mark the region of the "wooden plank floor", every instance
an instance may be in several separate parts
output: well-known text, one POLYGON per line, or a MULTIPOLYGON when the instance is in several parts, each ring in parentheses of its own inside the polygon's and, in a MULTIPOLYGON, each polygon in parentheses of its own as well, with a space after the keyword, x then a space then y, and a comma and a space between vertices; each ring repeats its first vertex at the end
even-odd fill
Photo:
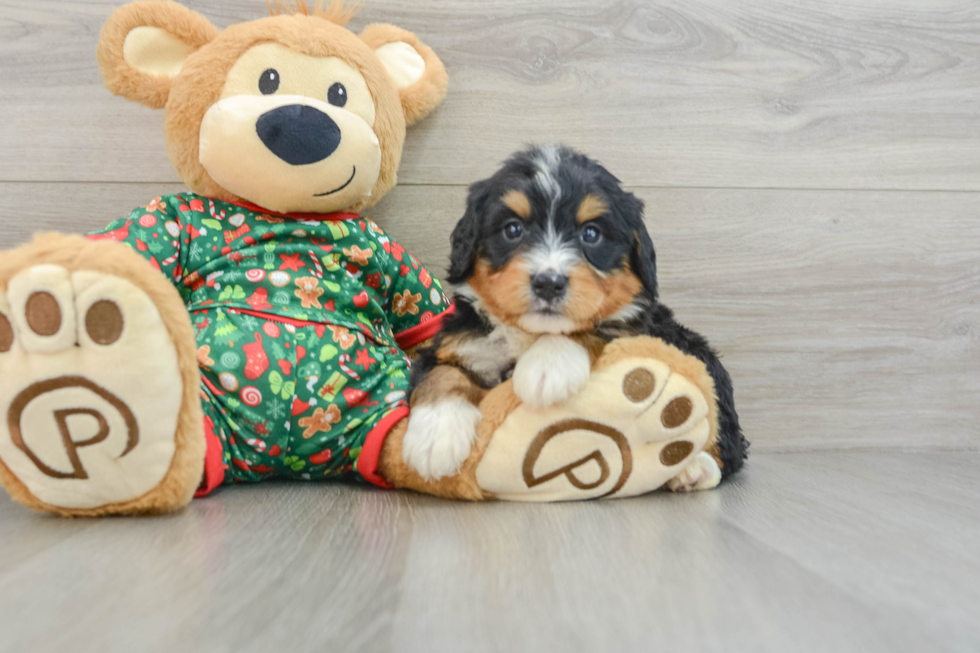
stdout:
POLYGON ((277 485, 229 489, 168 518, 71 521, 40 517, 9 503, 0 504, 0 651, 296 651, 668 651, 837 652, 974 651, 980 649, 980 590, 978 453, 875 453, 758 454, 746 473, 714 493, 658 495, 601 503, 544 505, 451 503, 411 494, 331 485, 277 485))

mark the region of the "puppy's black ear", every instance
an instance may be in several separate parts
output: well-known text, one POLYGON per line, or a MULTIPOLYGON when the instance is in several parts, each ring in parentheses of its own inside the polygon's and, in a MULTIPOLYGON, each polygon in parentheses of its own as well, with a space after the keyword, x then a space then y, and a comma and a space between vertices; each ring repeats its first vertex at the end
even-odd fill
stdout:
POLYGON ((634 242, 630 258, 630 266, 640 280, 651 299, 656 299, 658 295, 656 269, 656 256, 652 241, 646 229, 642 227, 634 232, 634 242))
POLYGON ((656 299, 658 295, 656 267, 656 256, 652 240, 643 220, 644 203, 630 193, 627 202, 628 220, 633 226, 634 241, 630 257, 630 267, 640 280, 651 299, 656 299))
POLYGON ((475 183, 470 187, 467 202, 467 207, 464 215, 454 228, 451 238, 452 247, 447 281, 451 284, 457 284, 465 282, 473 273, 476 259, 482 219, 490 197, 491 183, 489 179, 475 183))

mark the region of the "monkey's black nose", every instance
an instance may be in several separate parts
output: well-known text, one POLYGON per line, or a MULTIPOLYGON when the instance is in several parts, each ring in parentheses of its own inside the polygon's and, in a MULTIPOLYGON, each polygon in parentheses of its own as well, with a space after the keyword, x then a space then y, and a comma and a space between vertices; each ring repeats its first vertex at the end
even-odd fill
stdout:
POLYGON ((546 301, 550 301, 561 297, 566 291, 568 284, 568 278, 561 274, 554 272, 546 272, 537 274, 532 278, 531 285, 535 296, 546 301))
POLYGON ((328 115, 312 107, 304 105, 288 105, 274 109, 260 116, 256 124, 257 134, 268 149, 285 162, 296 166, 315 163, 324 160, 336 150, 341 141, 341 130, 328 115))

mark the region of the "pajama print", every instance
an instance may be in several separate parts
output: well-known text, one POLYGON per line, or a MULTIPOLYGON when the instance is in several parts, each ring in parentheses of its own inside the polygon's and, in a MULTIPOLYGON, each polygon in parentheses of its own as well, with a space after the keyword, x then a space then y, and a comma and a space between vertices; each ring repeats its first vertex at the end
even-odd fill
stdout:
POLYGON ((184 300, 196 331, 208 447, 204 493, 221 483, 254 482, 275 476, 311 480, 358 475, 384 485, 375 472, 382 442, 389 429, 406 415, 411 361, 402 350, 434 335, 451 304, 437 279, 372 221, 351 213, 286 217, 265 212, 258 207, 232 204, 186 193, 161 197, 89 238, 115 240, 130 245, 173 282, 184 300))

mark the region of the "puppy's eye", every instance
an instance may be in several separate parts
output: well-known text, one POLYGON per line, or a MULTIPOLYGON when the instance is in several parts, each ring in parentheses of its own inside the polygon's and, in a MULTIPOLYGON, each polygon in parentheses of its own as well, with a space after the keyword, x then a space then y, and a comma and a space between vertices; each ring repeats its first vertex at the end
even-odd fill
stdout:
POLYGON ((517 241, 523 236, 524 228, 521 222, 514 220, 507 223, 503 228, 503 234, 505 238, 510 241, 517 241))
POLYGON ((330 104, 339 107, 343 107, 347 103, 348 97, 347 91, 344 85, 338 82, 330 87, 328 91, 328 100, 330 104))
POLYGON ((279 89, 281 81, 280 76, 277 70, 270 68, 263 72, 259 80, 259 90, 264 95, 269 95, 273 94, 279 89))
POLYGON ((580 238, 583 243, 590 245, 595 245, 601 242, 603 236, 601 230, 597 226, 589 224, 583 228, 580 234, 580 238))

